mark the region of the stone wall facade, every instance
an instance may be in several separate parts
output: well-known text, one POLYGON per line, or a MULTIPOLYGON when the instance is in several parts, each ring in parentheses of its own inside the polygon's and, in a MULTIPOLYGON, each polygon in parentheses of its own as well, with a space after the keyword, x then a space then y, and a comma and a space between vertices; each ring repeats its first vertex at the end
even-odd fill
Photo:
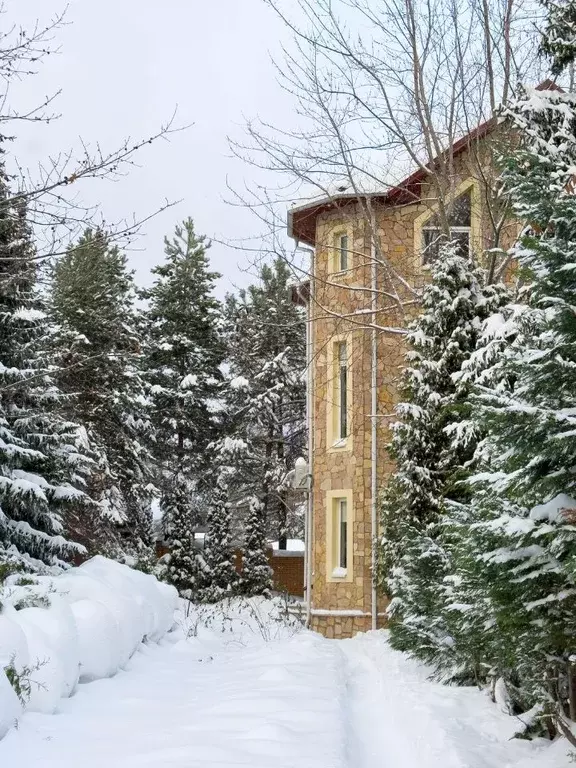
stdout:
POLYGON ((343 639, 352 637, 357 634, 371 629, 371 616, 349 616, 327 615, 312 615, 310 629, 320 633, 330 639, 343 639))
MULTIPOLYGON (((312 326, 313 456, 312 460, 313 506, 311 627, 328 637, 347 637, 372 627, 372 424, 376 423, 377 447, 376 472, 378 493, 394 468, 385 448, 391 439, 390 424, 395 420, 394 408, 399 398, 400 375, 405 353, 404 335, 394 329, 404 329, 417 310, 410 287, 421 288, 429 277, 417 245, 422 222, 433 210, 429 189, 423 186, 420 199, 408 204, 373 206, 369 224, 365 208, 354 199, 334 205, 316 217, 315 256, 309 309, 312 326), (349 346, 349 365, 351 381, 351 401, 349 405, 349 437, 343 446, 331 438, 331 420, 334 407, 334 341, 345 340, 349 346), (351 565, 343 578, 330 569, 331 524, 332 520, 331 499, 350 491, 353 510, 351 565), (348 236, 349 263, 346 272, 334 272, 335 238, 343 233, 348 236), (377 409, 373 414, 371 398, 372 356, 374 325, 376 329, 377 369, 377 409), (372 324, 373 294, 371 288, 374 268, 376 273, 376 322, 372 324), (371 257, 375 247, 380 249, 377 260, 371 257)), ((488 246, 480 185, 472 173, 465 153, 457 159, 455 189, 470 189, 473 208, 472 245, 479 252, 488 246)), ((384 626, 386 605, 384 598, 379 595, 376 607, 376 626, 384 626)))

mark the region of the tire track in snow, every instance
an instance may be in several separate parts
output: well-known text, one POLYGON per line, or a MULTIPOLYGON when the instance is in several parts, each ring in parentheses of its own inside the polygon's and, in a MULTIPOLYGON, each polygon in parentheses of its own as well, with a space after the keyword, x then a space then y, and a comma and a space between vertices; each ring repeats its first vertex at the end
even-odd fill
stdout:
POLYGON ((413 702, 405 700, 399 681, 387 678, 386 670, 379 667, 369 655, 360 651, 356 641, 342 641, 342 648, 347 661, 347 674, 349 699, 348 758, 349 768, 470 768, 459 757, 443 733, 423 720, 420 713, 412 707, 413 702))
POLYGON ((382 633, 368 633, 350 640, 339 641, 347 662, 347 685, 349 698, 348 753, 348 768, 504 768, 521 764, 520 757, 526 759, 531 751, 529 742, 517 740, 513 745, 509 740, 516 727, 514 718, 505 718, 475 689, 443 686, 428 681, 424 670, 405 656, 394 651, 382 642, 382 633))

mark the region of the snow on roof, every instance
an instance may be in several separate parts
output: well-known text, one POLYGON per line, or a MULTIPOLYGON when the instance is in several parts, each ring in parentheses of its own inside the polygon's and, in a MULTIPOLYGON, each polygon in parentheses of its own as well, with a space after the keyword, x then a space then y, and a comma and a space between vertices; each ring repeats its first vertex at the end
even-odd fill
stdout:
MULTIPOLYGON (((286 551, 297 552, 301 552, 305 551, 305 544, 303 540, 297 539, 288 539, 286 551)), ((279 550, 279 541, 275 541, 271 543, 273 550, 279 550)))

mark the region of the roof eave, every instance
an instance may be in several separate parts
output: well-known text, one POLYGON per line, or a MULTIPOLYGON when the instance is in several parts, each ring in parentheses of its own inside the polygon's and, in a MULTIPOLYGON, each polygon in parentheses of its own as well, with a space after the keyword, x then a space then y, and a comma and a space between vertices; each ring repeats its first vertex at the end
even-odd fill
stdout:
POLYGON ((340 204, 348 204, 353 203, 361 199, 367 199, 382 198, 386 196, 381 193, 338 193, 338 194, 316 199, 300 205, 294 206, 288 210, 287 221, 287 227, 288 235, 296 241, 305 243, 311 247, 315 247, 315 238, 307 235, 304 231, 295 231, 294 220, 295 215, 302 214, 317 209, 319 213, 323 209, 332 207, 336 207, 340 204))
MULTIPOLYGON (((344 192, 311 201, 292 208, 288 211, 288 235, 298 242, 303 242, 315 248, 315 238, 307 235, 302 231, 295 233, 294 228, 294 214, 302 213, 316 209, 320 210, 332 206, 336 206, 339 202, 348 203, 361 199, 381 200, 383 205, 395 205, 404 204, 414 195, 413 202, 417 202, 415 193, 430 171, 420 167, 400 183, 384 192, 366 193, 350 193, 344 192)), ((454 143, 450 150, 453 154, 459 154, 469 146, 471 142, 482 138, 494 128, 496 124, 494 118, 490 118, 473 129, 454 143)), ((546 81, 537 88, 551 87, 550 81, 546 81)))

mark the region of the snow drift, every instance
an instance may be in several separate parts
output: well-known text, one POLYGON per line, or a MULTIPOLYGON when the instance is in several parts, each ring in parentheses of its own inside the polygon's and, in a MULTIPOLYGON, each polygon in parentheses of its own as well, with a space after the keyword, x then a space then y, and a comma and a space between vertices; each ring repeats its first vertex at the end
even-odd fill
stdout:
POLYGON ((71 697, 78 684, 113 676, 125 665, 142 642, 157 643, 172 628, 178 600, 176 590, 151 576, 99 556, 58 576, 32 576, 20 573, 9 577, 0 591, 0 739, 12 727, 23 710, 50 713, 56 712, 60 698, 71 697))

